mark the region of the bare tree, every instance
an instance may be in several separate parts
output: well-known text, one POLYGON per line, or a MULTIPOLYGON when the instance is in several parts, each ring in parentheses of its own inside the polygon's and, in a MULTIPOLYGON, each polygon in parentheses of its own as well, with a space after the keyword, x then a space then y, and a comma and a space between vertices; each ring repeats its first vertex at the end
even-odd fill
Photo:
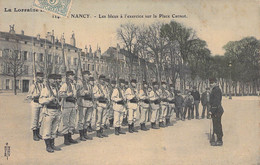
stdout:
POLYGON ((23 75, 25 70, 24 65, 24 59, 21 55, 21 49, 17 42, 16 44, 13 45, 10 50, 6 49, 3 54, 2 61, 4 65, 4 68, 3 75, 12 77, 14 81, 14 93, 16 96, 17 92, 17 78, 23 75))

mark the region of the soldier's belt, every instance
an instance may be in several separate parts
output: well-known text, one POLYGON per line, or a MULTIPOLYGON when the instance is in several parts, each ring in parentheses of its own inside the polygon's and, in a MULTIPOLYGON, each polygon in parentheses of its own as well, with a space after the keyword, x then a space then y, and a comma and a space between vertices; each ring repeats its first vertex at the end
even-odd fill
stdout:
POLYGON ((175 101, 173 100, 167 102, 171 103, 175 103, 175 101))
POLYGON ((164 102, 168 102, 168 100, 167 99, 163 99, 160 101, 164 102))
POLYGON ((156 104, 160 104, 161 100, 157 99, 158 100, 154 100, 153 103, 156 104))
POLYGON ((99 97, 98 99, 97 97, 97 101, 101 103, 107 103, 107 99, 103 97, 99 97))
POLYGON ((76 103, 76 99, 75 98, 70 96, 71 97, 67 97, 66 100, 66 102, 70 102, 75 104, 76 103))
POLYGON ((134 98, 130 100, 129 99, 130 103, 138 103, 138 100, 135 98, 134 98))
POLYGON ((83 98, 81 99, 92 101, 93 99, 90 95, 86 95, 84 96, 80 96, 80 98, 83 98))
POLYGON ((45 106, 49 109, 60 109, 61 106, 58 104, 56 104, 52 102, 46 105, 48 106, 45 106))
POLYGON ((124 105, 125 104, 123 100, 116 102, 117 104, 124 105))
POLYGON ((141 101, 145 103, 148 104, 150 103, 149 99, 145 99, 141 101))

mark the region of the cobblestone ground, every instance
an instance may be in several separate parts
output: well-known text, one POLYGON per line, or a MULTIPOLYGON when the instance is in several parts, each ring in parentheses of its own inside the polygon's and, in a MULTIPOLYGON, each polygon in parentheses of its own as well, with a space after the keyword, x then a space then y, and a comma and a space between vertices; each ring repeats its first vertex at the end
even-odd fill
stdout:
MULTIPOLYGON (((34 164, 51 164, 55 165, 62 164, 91 164, 106 164, 117 165, 138 164, 149 165, 153 164, 170 165, 174 164, 181 165, 191 164, 196 165, 202 164, 209 165, 220 165, 224 164, 231 165, 248 165, 260 163, 260 112, 260 97, 233 97, 232 101, 223 96, 223 106, 225 111, 222 120, 224 135, 223 140, 225 144, 221 147, 210 147, 208 137, 211 120, 205 119, 180 121, 174 122, 173 126, 157 130, 152 130, 145 132, 115 136, 112 129, 108 131, 110 137, 101 139, 96 138, 93 134, 89 134, 95 138, 93 141, 80 142, 76 144, 68 146, 63 146, 63 138, 59 137, 56 141, 57 146, 62 147, 62 151, 50 154, 45 151, 44 141, 34 142, 32 139, 32 134, 30 129, 30 120, 31 116, 29 103, 25 101, 25 95, 20 94, 16 96, 1 93, 0 98, 0 164, 34 164), (8 160, 4 156, 4 147, 7 141, 11 148, 11 154, 8 160)), ((73 137, 79 140, 78 133, 73 137)), ((200 113, 202 108, 200 104, 200 113)))

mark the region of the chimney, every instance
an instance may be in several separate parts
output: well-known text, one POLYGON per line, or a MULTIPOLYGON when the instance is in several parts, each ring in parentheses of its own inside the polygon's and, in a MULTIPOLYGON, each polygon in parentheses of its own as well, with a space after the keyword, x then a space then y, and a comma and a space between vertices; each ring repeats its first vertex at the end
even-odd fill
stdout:
POLYGON ((14 25, 13 23, 13 25, 9 25, 10 28, 9 33, 14 34, 15 34, 14 25))
POLYGON ((21 35, 24 35, 24 30, 21 30, 21 35))
POLYGON ((87 56, 88 50, 87 45, 85 45, 85 53, 87 56))
POLYGON ((37 34, 37 40, 40 40, 40 34, 37 34))

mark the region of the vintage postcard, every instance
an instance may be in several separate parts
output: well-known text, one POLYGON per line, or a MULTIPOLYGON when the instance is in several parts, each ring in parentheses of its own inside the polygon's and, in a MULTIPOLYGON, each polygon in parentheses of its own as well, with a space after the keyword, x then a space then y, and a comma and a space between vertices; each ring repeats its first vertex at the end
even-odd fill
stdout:
POLYGON ((232 165, 260 165, 260 16, 260 0, 130 0, 0 0, 0 164, 39 165, 51 164, 60 165, 232 165))

